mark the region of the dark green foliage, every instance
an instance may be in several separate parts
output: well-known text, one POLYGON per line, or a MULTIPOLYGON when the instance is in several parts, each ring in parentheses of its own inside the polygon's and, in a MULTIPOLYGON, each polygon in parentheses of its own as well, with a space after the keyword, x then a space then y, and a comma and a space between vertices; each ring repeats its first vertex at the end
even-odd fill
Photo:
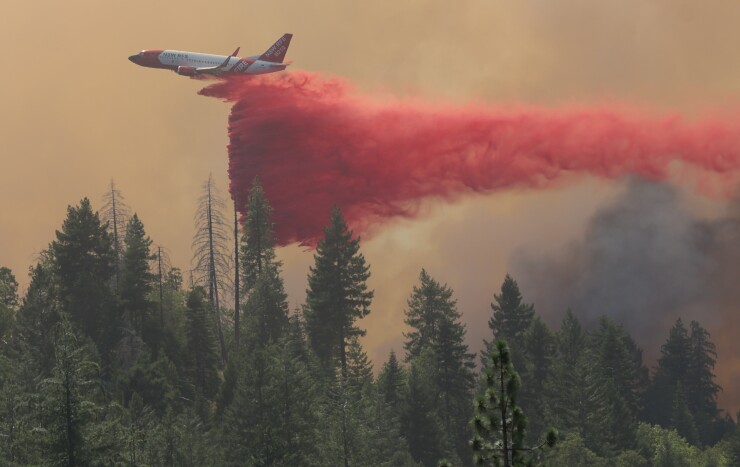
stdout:
POLYGON ((604 316, 599 322, 599 326, 590 337, 589 349, 586 358, 585 394, 586 414, 584 437, 589 448, 602 455, 612 455, 616 450, 634 447, 639 412, 641 409, 644 392, 648 382, 648 373, 642 362, 642 352, 623 328, 604 316))
POLYGON ((283 281, 275 264, 265 265, 265 267, 254 283, 245 306, 246 314, 245 322, 249 331, 247 336, 257 338, 257 345, 265 347, 268 343, 278 341, 288 324, 288 310, 287 295, 284 290, 283 281))
MULTIPOLYGON (((685 436, 689 436, 691 442, 697 442, 703 444, 712 444, 719 440, 726 432, 727 426, 717 406, 717 394, 721 389, 714 381, 714 368, 716 361, 716 352, 714 344, 710 341, 708 332, 695 321, 691 322, 690 333, 679 318, 670 331, 667 340, 661 348, 661 356, 647 395, 649 403, 646 413, 648 420, 661 426, 677 428, 685 436), (675 424, 676 410, 674 397, 666 397, 666 394, 676 394, 680 386, 687 412, 692 418, 698 432, 698 438, 694 440, 692 435, 686 435, 693 430, 684 425, 680 428, 675 424)), ((688 423, 683 415, 680 419, 682 424, 688 423)))
POLYGON ((394 351, 391 351, 388 361, 385 363, 378 376, 378 389, 385 403, 389 405, 394 411, 398 412, 405 396, 406 388, 406 372, 399 362, 394 351))
POLYGON ((259 276, 265 267, 275 265, 275 242, 273 234, 273 225, 270 221, 272 210, 266 198, 258 178, 255 178, 249 194, 247 205, 247 213, 243 222, 243 234, 241 242, 241 258, 243 271, 242 275, 245 294, 249 293, 255 285, 259 276))
POLYGON ((574 314, 568 310, 559 330, 556 335, 556 351, 557 358, 554 359, 547 387, 544 394, 550 405, 550 412, 553 424, 562 432, 570 432, 577 433, 583 436, 583 422, 586 418, 585 392, 584 383, 588 369, 586 354, 586 334, 574 314))
POLYGON ((218 360, 214 335, 212 327, 212 321, 208 319, 210 312, 204 289, 196 286, 188 295, 187 302, 187 364, 189 376, 199 395, 209 398, 215 396, 219 382, 217 372, 218 360))
POLYGON ((412 293, 407 302, 408 306, 405 315, 405 323, 412 329, 407 333, 403 333, 406 340, 404 347, 406 351, 406 360, 408 361, 420 355, 423 350, 435 344, 439 339, 439 323, 445 320, 456 319, 460 316, 455 309, 456 305, 452 297, 453 292, 450 288, 435 281, 423 268, 419 276, 419 285, 413 287, 412 293))
POLYGON ((552 379, 553 363, 556 350, 556 344, 555 337, 540 317, 535 315, 524 336, 524 349, 526 353, 527 371, 522 379, 523 385, 520 400, 520 405, 525 413, 538 414, 538 416, 531 419, 528 429, 528 439, 538 439, 544 435, 548 422, 546 418, 551 412, 550 401, 547 395, 548 389, 548 382, 552 379))
POLYGON ((444 457, 450 447, 445 445, 445 434, 442 426, 436 416, 433 358, 430 350, 426 350, 411 363, 408 380, 408 388, 405 405, 401 420, 402 432, 408 443, 409 450, 414 460, 426 467, 434 467, 438 461, 444 457))
MULTIPOLYGON (((239 293, 248 296, 256 285, 263 272, 269 270, 270 274, 278 274, 281 265, 275 256, 275 243, 273 233, 273 226, 270 220, 272 210, 266 198, 258 178, 254 179, 247 203, 247 212, 243 224, 243 234, 241 240, 241 277, 243 285, 239 293)), ((235 342, 239 346, 240 338, 240 311, 238 307, 235 311, 235 342)), ((234 285, 239 286, 239 281, 234 285)))
POLYGON ((676 388, 673 398, 673 403, 671 417, 671 426, 676 429, 679 435, 688 441, 691 445, 696 445, 699 440, 699 435, 694 418, 687 405, 686 396, 683 386, 679 383, 676 388))
POLYGON ((531 454, 545 446, 552 447, 556 441, 556 433, 552 429, 548 432, 545 442, 538 446, 528 448, 525 444, 525 432, 527 425, 527 420, 522 410, 517 404, 517 397, 520 389, 521 381, 512 364, 508 346, 504 340, 498 340, 487 359, 489 365, 482 375, 485 391, 475 399, 475 415, 472 422, 474 435, 470 442, 473 452, 474 465, 502 465, 506 467, 532 465, 531 454))
POLYGON ((582 438, 576 433, 571 433, 564 436, 546 457, 546 465, 549 467, 574 467, 578 466, 589 467, 606 467, 606 462, 595 453, 587 448, 582 438))
POLYGON ((150 247, 152 242, 146 235, 143 225, 135 213, 127 224, 125 239, 125 249, 122 262, 119 284, 119 295, 123 311, 132 330, 140 335, 143 331, 145 320, 150 317, 154 306, 149 295, 153 292, 154 276, 150 271, 149 262, 156 257, 150 253, 150 247))
POLYGON ((53 329, 59 320, 61 309, 54 262, 50 254, 46 251, 41 253, 39 261, 30 271, 30 283, 23 300, 23 302, 15 316, 14 336, 10 341, 15 352, 29 357, 34 366, 45 376, 49 375, 54 364, 53 339, 53 329))
POLYGON ((306 325, 312 348, 326 370, 330 373, 337 360, 344 374, 346 370, 346 343, 351 337, 364 335, 364 331, 355 325, 356 320, 365 317, 368 313, 373 294, 367 287, 366 282, 370 275, 369 268, 364 257, 359 251, 359 239, 352 239, 353 233, 349 231, 339 208, 335 206, 332 211, 329 225, 324 230, 324 237, 319 242, 314 256, 315 264, 309 271, 305 311, 306 325))
POLYGON ((496 336, 510 336, 512 352, 496 344, 485 344, 494 353, 483 357, 482 396, 471 406, 474 389, 473 357, 465 343, 466 330, 451 289, 422 271, 408 301, 405 363, 392 352, 375 380, 372 363, 361 344, 357 320, 367 315, 373 294, 366 286, 370 271, 338 209, 334 210, 311 267, 305 310, 290 316, 269 220, 270 210, 258 181, 254 182, 240 250, 245 253, 244 272, 249 272, 241 309, 234 310, 234 337, 231 341, 231 310, 223 311, 224 345, 231 353, 222 374, 218 354, 216 297, 224 252, 208 248, 223 232, 212 221, 213 193, 203 198, 200 243, 205 276, 193 278, 208 283, 213 301, 201 287, 182 292, 183 274, 169 265, 161 247, 151 272, 151 242, 137 216, 113 229, 120 237, 120 255, 87 200, 71 208, 58 236, 30 272, 30 283, 19 305, 16 280, 7 268, 0 268, 0 465, 98 465, 207 466, 211 465, 402 466, 470 465, 471 417, 477 432, 472 443, 481 464, 526 465, 619 467, 740 465, 740 431, 717 406, 718 387, 713 374, 718 355, 707 331, 694 321, 689 327, 678 321, 665 342, 650 388, 640 349, 621 325, 605 318, 587 333, 570 311, 555 334, 523 299, 515 281, 508 275, 495 299, 489 325, 496 336), (538 449, 555 441, 549 425, 558 426, 566 437, 553 451, 538 449))
POLYGON ((56 240, 50 245, 56 268, 56 280, 59 285, 59 295, 63 306, 73 322, 96 342, 101 352, 105 357, 113 339, 111 335, 116 329, 116 312, 112 293, 109 287, 116 267, 116 257, 110 234, 100 220, 98 214, 93 212, 89 200, 84 198, 78 207, 68 207, 67 216, 60 231, 56 231, 56 240))
MULTIPOLYGON (((730 465, 740 465, 740 424, 739 422, 729 439, 727 452, 730 465)), ((737 413, 736 420, 740 421, 740 412, 737 413)))
POLYGON ((70 324, 66 319, 62 319, 58 327, 55 338, 55 364, 52 376, 40 382, 40 387, 45 396, 44 407, 46 454, 49 464, 64 466, 89 465, 107 456, 105 451, 111 447, 99 431, 103 426, 101 422, 103 408, 96 404, 96 392, 100 392, 99 379, 99 366, 87 357, 86 349, 81 345, 70 324))
POLYGON ((224 415, 224 436, 227 441, 227 457, 230 465, 320 465, 318 447, 319 395, 317 386, 300 349, 304 346, 301 335, 294 332, 287 332, 278 340, 263 347, 258 347, 240 357, 243 363, 238 370, 239 375, 232 401, 224 415))
POLYGON ((145 404, 160 415, 164 414, 168 408, 174 407, 181 403, 180 394, 180 378, 176 367, 166 356, 162 355, 157 359, 153 361, 151 355, 147 354, 141 358, 126 372, 124 381, 120 384, 125 401, 135 394, 145 404))
POLYGON ((405 321, 412 329, 405 335, 406 360, 412 362, 428 351, 433 370, 431 383, 435 397, 435 414, 447 435, 445 442, 453 448, 458 458, 466 458, 467 442, 469 437, 468 424, 471 414, 470 401, 475 381, 474 372, 474 355, 468 352, 468 346, 464 343, 465 327, 460 321, 462 315, 457 311, 452 289, 439 283, 422 270, 419 277, 420 284, 414 287, 408 302, 405 321))
POLYGON ((661 348, 661 356, 658 361, 658 365, 650 387, 647 396, 649 402, 646 415, 649 421, 668 427, 671 426, 672 397, 666 397, 666 394, 675 394, 677 385, 684 383, 690 350, 690 344, 688 332, 683 324, 683 321, 679 318, 669 332, 669 335, 665 343, 661 348))
MULTIPOLYGON (((494 313, 487 323, 493 334, 494 339, 505 339, 511 347, 514 356, 513 365, 521 370, 525 370, 524 336, 534 316, 534 307, 530 304, 525 304, 516 281, 507 274, 503 283, 499 294, 494 294, 494 303, 490 303, 494 313)), ((486 343, 488 354, 492 351, 492 343, 486 343)))
POLYGON ((15 277, 10 269, 6 267, 0 267, 0 306, 4 306, 13 310, 18 304, 18 284, 15 277))

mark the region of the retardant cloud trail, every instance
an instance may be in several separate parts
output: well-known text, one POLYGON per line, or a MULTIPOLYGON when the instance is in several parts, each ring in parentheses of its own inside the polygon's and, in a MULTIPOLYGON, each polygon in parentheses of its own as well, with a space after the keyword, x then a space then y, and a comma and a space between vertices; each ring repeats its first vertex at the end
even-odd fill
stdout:
POLYGON ((200 93, 234 103, 229 120, 230 189, 240 206, 244 206, 253 178, 259 175, 272 206, 278 242, 313 244, 320 235, 333 203, 340 205, 354 232, 364 234, 392 218, 416 216, 421 201, 430 197, 452 200, 471 192, 489 192, 514 187, 546 188, 570 173, 612 178, 632 173, 653 180, 666 179, 672 161, 729 177, 740 167, 740 123, 711 119, 689 123, 676 116, 658 118, 635 112, 593 107, 563 110, 528 108, 514 110, 480 105, 459 106, 360 94, 346 81, 303 72, 256 77, 230 77, 204 88, 200 93))

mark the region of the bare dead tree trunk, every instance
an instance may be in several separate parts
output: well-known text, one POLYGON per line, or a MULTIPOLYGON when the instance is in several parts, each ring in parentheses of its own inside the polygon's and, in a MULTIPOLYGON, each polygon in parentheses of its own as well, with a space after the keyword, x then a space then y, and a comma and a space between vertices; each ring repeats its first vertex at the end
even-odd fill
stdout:
POLYGON ((240 285, 239 254, 239 242, 238 213, 236 200, 234 200, 234 309, 235 313, 234 320, 234 328, 235 348, 239 349, 240 333, 240 285))

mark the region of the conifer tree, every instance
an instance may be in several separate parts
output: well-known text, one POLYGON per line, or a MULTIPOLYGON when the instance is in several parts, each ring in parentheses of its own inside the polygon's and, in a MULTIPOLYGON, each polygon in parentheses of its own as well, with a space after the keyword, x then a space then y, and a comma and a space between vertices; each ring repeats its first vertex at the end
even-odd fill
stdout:
POLYGON ((378 389, 385 403, 389 405, 395 412, 399 411, 402 402, 405 396, 406 386, 406 372, 399 362, 394 351, 391 350, 388 361, 385 363, 378 376, 378 389))
POLYGON ((144 231, 144 226, 135 213, 127 224, 125 242, 125 251, 123 255, 119 293, 123 309, 128 318, 131 328, 138 333, 142 333, 145 320, 153 310, 153 304, 150 298, 153 288, 154 275, 151 273, 149 264, 155 257, 150 251, 151 241, 144 231))
POLYGON ((206 287, 218 338, 222 364, 227 361, 226 347, 223 330, 221 301, 229 279, 231 267, 230 240, 230 230, 223 213, 226 205, 218 190, 211 175, 203 185, 196 212, 195 219, 196 227, 192 245, 194 251, 193 262, 194 281, 206 287))
POLYGON ((332 211, 329 225, 324 230, 324 237, 319 242, 314 256, 315 264, 309 271, 306 304, 304 312, 309 339, 316 355, 326 370, 332 369, 334 361, 338 361, 342 376, 346 379, 346 348, 349 340, 354 336, 362 336, 365 332, 355 324, 356 320, 364 317, 368 314, 373 292, 368 290, 366 282, 370 275, 369 269, 364 257, 359 251, 359 239, 353 239, 353 233, 349 231, 339 208, 335 206, 332 211))
MULTIPOLYGON (((273 233, 273 225, 270 220, 272 210, 266 198, 258 178, 255 178, 249 194, 247 205, 247 212, 244 218, 243 231, 241 241, 241 275, 242 281, 241 294, 248 298, 263 271, 269 269, 273 272, 279 272, 281 264, 275 258, 275 243, 273 233)), ((239 310, 235 309, 235 343, 239 343, 239 310)))
MULTIPOLYGON (((320 407, 318 388, 305 360, 303 337, 295 323, 288 325, 288 330, 276 341, 271 341, 266 347, 256 346, 250 350, 242 348, 241 365, 233 400, 225 412, 224 422, 227 455, 228 461, 236 465, 320 465, 318 418, 320 407)), ((254 342, 256 338, 244 335, 254 342)))
POLYGON ((423 350, 432 346, 439 341, 440 323, 445 320, 459 320, 460 314, 455 310, 456 302, 452 297, 453 291, 448 287, 434 280, 423 268, 419 276, 419 285, 413 287, 412 293, 407 302, 407 308, 404 321, 412 330, 403 334, 406 339, 404 346, 406 353, 406 362, 420 355, 423 350))
POLYGON ((687 357, 687 364, 683 386, 686 392, 686 401, 689 411, 694 415, 697 427, 701 435, 698 441, 704 444, 715 444, 723 435, 721 427, 715 426, 722 424, 719 418, 720 411, 717 406, 717 397, 722 388, 715 381, 714 369, 717 356, 715 344, 711 342, 709 333, 696 321, 692 321, 690 325, 689 350, 687 357))
POLYGON ((94 213, 88 199, 84 198, 78 207, 68 207, 67 217, 63 223, 62 230, 56 232, 56 239, 50 246, 57 267, 56 271, 60 297, 64 308, 73 322, 93 338, 102 354, 106 355, 111 343, 111 333, 115 331, 116 318, 112 295, 109 285, 115 271, 116 259, 111 237, 98 215, 94 213))
POLYGON ((10 269, 6 267, 0 267, 0 305, 3 305, 10 309, 14 309, 18 304, 18 284, 15 277, 10 269))
POLYGON ((45 408, 48 415, 48 463, 55 465, 75 466, 80 465, 90 465, 92 461, 93 442, 91 438, 90 427, 94 421, 97 408, 91 395, 98 385, 98 366, 86 357, 84 348, 80 345, 71 325, 66 319, 61 319, 57 330, 55 346, 55 364, 52 376, 41 383, 41 387, 46 395, 45 408))
POLYGON ((665 427, 671 427, 672 398, 665 394, 675 395, 677 386, 686 382, 686 370, 688 366, 690 350, 690 342, 688 332, 680 317, 669 331, 669 336, 661 348, 661 356, 658 361, 658 365, 648 391, 647 397, 649 402, 646 407, 648 420, 665 427))
POLYGON ((465 328, 460 321, 461 315, 457 310, 452 290, 430 277, 423 269, 420 274, 420 285, 414 287, 408 302, 405 323, 411 327, 411 331, 405 334, 406 340, 407 360, 412 361, 426 351, 430 351, 434 362, 435 373, 431 382, 436 393, 436 414, 449 437, 448 442, 454 447, 458 457, 464 457, 467 447, 468 432, 467 425, 470 418, 470 399, 473 393, 474 379, 474 355, 468 352, 467 346, 464 342, 465 328))
POLYGON ((736 418, 738 422, 733 433, 729 439, 727 451, 729 464, 727 465, 740 465, 740 412, 738 412, 736 418))
POLYGON ((487 353, 490 353, 492 344, 496 339, 505 339, 512 350, 514 367, 525 370, 525 355, 523 342, 525 334, 534 316, 534 307, 530 304, 525 304, 516 281, 507 274, 503 283, 499 294, 494 294, 494 303, 490 303, 494 313, 487 323, 493 334, 494 341, 486 342, 487 353))
POLYGON ((693 416, 689 409, 687 404, 685 392, 680 382, 676 387, 673 399, 671 418, 671 426, 688 442, 693 445, 697 444, 699 440, 699 436, 693 416))
POLYGON ((187 302, 187 351, 188 367, 191 379, 199 394, 207 398, 213 397, 216 393, 218 386, 217 364, 218 360, 215 348, 211 322, 208 318, 208 305, 205 299, 205 290, 197 285, 188 295, 187 302))
POLYGON ((644 394, 648 379, 648 373, 642 362, 642 352, 623 328, 608 318, 602 317, 599 322, 599 326, 590 337, 591 342, 586 358, 588 367, 584 384, 586 392, 585 399, 587 416, 585 434, 586 445, 600 455, 613 455, 618 449, 628 449, 634 446, 637 426, 638 415, 642 407, 644 394))
POLYGON ((256 345, 265 346, 270 342, 278 341, 288 324, 288 310, 287 295, 284 290, 283 281, 279 274, 278 266, 272 263, 264 269, 255 282, 245 305, 245 309, 249 312, 245 321, 248 328, 253 328, 254 332, 248 336, 257 338, 256 345))
POLYGON ((426 467, 433 467, 449 453, 451 447, 447 442, 443 427, 436 415, 436 400, 434 380, 434 359, 431 349, 427 349, 411 362, 408 379, 408 389, 401 419, 401 432, 408 443, 409 451, 414 460, 426 467))
POLYGON ((544 415, 534 418, 530 423, 528 432, 531 437, 539 438, 547 427, 546 414, 550 414, 551 410, 547 384, 551 379, 553 360, 556 350, 555 338, 545 323, 536 314, 524 336, 524 349, 526 353, 527 367, 526 378, 522 378, 523 382, 523 388, 521 392, 521 408, 528 413, 536 413, 544 415))
POLYGON ((583 421, 586 417, 584 402, 584 383, 587 369, 585 354, 586 348, 586 334, 572 311, 568 310, 559 330, 556 335, 557 358, 554 359, 546 394, 550 401, 555 424, 561 432, 571 431, 583 436, 583 421))
POLYGON ((242 252, 243 282, 244 288, 243 293, 248 294, 254 286, 259 276, 265 267, 273 265, 276 261, 275 256, 275 242, 273 234, 273 225, 270 220, 272 210, 266 198, 259 179, 255 178, 249 194, 241 244, 242 252))
POLYGON ((112 179, 108 189, 103 196, 103 204, 100 215, 103 222, 107 223, 107 228, 112 237, 113 247, 115 253, 116 261, 113 284, 115 289, 117 290, 120 277, 120 268, 122 264, 125 247, 126 227, 131 216, 131 212, 121 192, 116 186, 112 179))
POLYGON ((470 443, 473 451, 474 465, 501 465, 508 467, 532 465, 531 454, 546 446, 551 447, 555 444, 557 435, 553 428, 548 431, 545 441, 536 446, 530 447, 525 446, 525 432, 527 425, 527 420, 523 412, 517 405, 517 396, 522 384, 513 366, 508 346, 504 340, 498 340, 488 357, 489 367, 484 371, 485 393, 475 399, 475 415, 473 419, 474 435, 470 443))

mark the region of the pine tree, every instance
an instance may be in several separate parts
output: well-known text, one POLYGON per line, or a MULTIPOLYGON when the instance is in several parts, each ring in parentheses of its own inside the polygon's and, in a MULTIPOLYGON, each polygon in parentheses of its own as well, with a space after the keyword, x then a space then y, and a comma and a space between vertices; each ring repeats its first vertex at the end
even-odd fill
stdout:
POLYGON ((18 284, 15 277, 10 269, 6 267, 0 267, 0 305, 4 305, 10 309, 14 309, 18 304, 18 284))
POLYGON ((39 261, 30 271, 30 283, 24 297, 23 302, 16 315, 13 344, 15 352, 29 357, 38 371, 44 375, 50 375, 54 362, 53 339, 53 331, 59 320, 62 312, 54 263, 49 251, 41 252, 39 261))
POLYGON ((89 200, 84 198, 78 207, 68 207, 67 217, 63 223, 62 230, 56 232, 56 239, 50 246, 57 268, 57 278, 62 304, 73 322, 93 338, 104 358, 112 341, 111 334, 116 331, 116 318, 112 293, 109 287, 115 271, 116 259, 111 236, 97 214, 93 212, 89 200))
POLYGON ((135 213, 127 224, 125 242, 126 247, 123 257, 119 287, 119 293, 123 309, 128 318, 131 328, 140 335, 143 330, 145 320, 153 310, 153 304, 150 298, 153 289, 154 275, 150 272, 149 262, 157 258, 149 252, 152 242, 146 235, 143 225, 135 213))
POLYGON ((508 346, 504 340, 498 340, 488 357, 489 367, 484 371, 485 393, 475 399, 475 416, 473 420, 474 435, 470 443, 473 451, 474 463, 478 465, 502 465, 506 467, 532 465, 530 455, 546 446, 551 447, 556 443, 556 430, 550 429, 544 442, 537 446, 528 447, 524 444, 527 420, 523 412, 517 405, 517 396, 522 384, 513 366, 508 346))
POLYGON ((354 397, 357 400, 361 399, 372 387, 374 383, 373 376, 373 366, 366 353, 363 349, 358 338, 355 336, 349 340, 347 351, 347 386, 349 390, 350 397, 354 397))
MULTIPOLYGON (((270 221, 272 210, 265 196, 258 178, 255 178, 249 194, 247 205, 247 213, 244 218, 243 233, 241 240, 241 272, 242 284, 241 293, 248 297, 257 283, 259 277, 265 269, 279 272, 281 264, 276 260, 275 251, 275 243, 273 235, 273 225, 270 221)), ((240 318, 238 309, 235 309, 235 343, 239 344, 239 324, 240 318)))
MULTIPOLYGON (((507 274, 501 287, 500 294, 494 294, 494 303, 490 303, 494 315, 489 319, 488 325, 493 334, 494 339, 505 339, 512 350, 513 365, 521 371, 525 369, 525 355, 523 343, 524 336, 535 314, 533 305, 524 303, 517 282, 507 274)), ((488 354, 492 349, 493 341, 491 343, 485 342, 488 354)))
POLYGON ((584 384, 586 392, 585 398, 587 418, 584 436, 588 447, 601 455, 613 455, 617 449, 631 448, 635 442, 638 415, 642 408, 644 393, 648 379, 648 373, 642 362, 642 352, 623 328, 608 318, 602 317, 597 328, 590 337, 590 343, 586 358, 587 366, 584 384))
POLYGON ((216 393, 218 386, 217 364, 218 360, 215 348, 211 322, 208 318, 208 305, 205 299, 205 290, 197 285, 188 295, 187 302, 187 351, 188 367, 191 379, 199 394, 207 398, 213 397, 216 393))
POLYGON ((225 412, 224 419, 227 459, 235 465, 319 465, 319 445, 318 416, 320 408, 318 388, 310 372, 303 353, 304 344, 302 336, 294 325, 289 325, 290 331, 281 336, 279 340, 249 351, 242 348, 241 365, 238 370, 238 380, 232 402, 225 412))
POLYGON ((474 355, 469 352, 464 342, 465 328, 460 321, 461 315, 456 308, 456 301, 452 298, 453 290, 430 277, 423 269, 420 274, 420 285, 414 287, 408 302, 405 322, 412 328, 410 332, 404 334, 406 338, 407 361, 412 361, 428 349, 435 360, 435 375, 432 381, 437 396, 436 413, 449 437, 448 441, 456 450, 458 457, 463 457, 467 449, 467 423, 470 417, 470 399, 473 393, 474 379, 474 355))
POLYGON ((679 318, 669 332, 669 335, 665 343, 661 348, 661 353, 655 373, 648 391, 647 417, 652 423, 656 423, 664 427, 671 427, 672 399, 665 394, 675 394, 677 385, 686 385, 686 370, 688 366, 691 345, 687 329, 683 326, 683 321, 679 318))
POLYGON ((243 293, 248 294, 256 283, 257 279, 265 267, 273 265, 276 261, 275 254, 275 242, 273 234, 273 225, 270 221, 272 210, 266 198, 258 178, 255 178, 249 194, 247 206, 247 213, 244 220, 244 232, 242 238, 242 261, 244 285, 243 293))
POLYGON ((314 259, 316 264, 310 268, 305 310, 304 311, 307 329, 312 347, 326 370, 333 369, 333 361, 338 360, 342 375, 346 378, 346 349, 348 340, 355 336, 362 336, 366 332, 355 325, 356 320, 365 317, 368 313, 373 294, 367 287, 366 283, 370 273, 364 257, 359 251, 359 239, 352 239, 353 233, 349 231, 339 208, 335 207, 332 212, 330 223, 324 230, 324 237, 319 241, 314 259))
POLYGON ((717 406, 717 396, 721 388, 715 381, 714 369, 717 357, 715 345, 711 342, 709 333, 696 321, 691 321, 690 326, 689 344, 690 349, 687 356, 687 365, 685 369, 685 378, 682 383, 686 393, 686 401, 689 410, 694 416, 700 435, 699 441, 703 444, 714 444, 724 435, 721 428, 722 423, 719 419, 720 412, 717 406))
POLYGON ((448 287, 437 282, 423 268, 419 277, 419 285, 413 287, 412 293, 407 302, 408 306, 405 315, 404 321, 412 330, 403 334, 406 339, 405 346, 407 362, 421 354, 424 349, 433 346, 439 339, 439 325, 443 320, 448 319, 457 320, 460 316, 455 309, 457 303, 452 298, 453 291, 448 287))
POLYGON ((446 438, 443 427, 436 415, 436 389, 434 383, 434 359, 431 349, 427 349, 411 362, 408 380, 408 390, 401 418, 401 432, 408 443, 409 451, 414 460, 426 467, 435 467, 438 461, 447 455, 451 447, 446 442, 446 438))
POLYGON ((524 348, 526 353, 528 368, 523 379, 523 389, 521 393, 521 408, 528 413, 537 413, 543 415, 533 419, 529 426, 528 432, 531 437, 539 438, 547 427, 547 418, 551 412, 547 383, 551 380, 551 375, 553 368, 553 360, 556 350, 555 338, 545 323, 536 314, 524 336, 524 348))
POLYGON ((71 325, 63 318, 58 327, 55 346, 55 364, 52 376, 41 383, 47 398, 45 405, 48 421, 48 462, 53 465, 73 466, 78 465, 89 465, 92 460, 91 456, 93 449, 89 428, 93 421, 97 408, 90 394, 96 389, 99 367, 85 356, 85 350, 78 342, 71 325))
POLYGON ((248 328, 253 328, 254 332, 249 333, 249 337, 256 337, 258 341, 254 344, 264 347, 270 342, 278 341, 288 324, 288 310, 287 295, 284 290, 283 281, 275 264, 271 264, 265 268, 254 283, 244 309, 248 311, 246 322, 248 328))
POLYGON ((131 212, 125 201, 124 197, 119 189, 115 185, 112 179, 109 188, 103 196, 103 204, 100 215, 103 222, 107 223, 107 228, 112 237, 113 244, 116 260, 116 265, 113 282, 114 287, 117 291, 120 278, 120 269, 122 265, 124 251, 126 232, 126 227, 131 216, 131 212))
POLYGON ((671 418, 671 425, 685 440, 691 444, 696 445, 699 440, 699 434, 693 416, 688 407, 683 386, 680 382, 676 387, 673 399, 671 418))
POLYGON ((14 317, 14 312, 18 302, 17 290, 18 284, 11 270, 6 267, 0 267, 0 341, 5 341, 4 337, 10 330, 14 317))
POLYGON ((385 363, 378 376, 378 389, 385 403, 389 405, 395 412, 398 412, 405 396, 406 388, 406 372, 399 362, 394 351, 391 350, 388 361, 385 363))
POLYGON ((474 375, 474 354, 468 352, 468 346, 464 343, 465 331, 464 325, 457 320, 446 318, 439 322, 439 336, 433 347, 436 362, 437 374, 435 379, 438 395, 438 409, 444 428, 456 450, 458 457, 464 458, 469 437, 468 424, 472 412, 470 404, 475 382, 474 375))
POLYGON ((227 361, 226 346, 223 330, 221 301, 229 279, 231 267, 230 240, 230 229, 224 218, 223 211, 226 205, 214 183, 212 176, 204 183, 195 216, 196 227, 192 245, 194 252, 193 263, 194 282, 206 286, 219 342, 219 346, 222 364, 227 361))
POLYGON ((733 433, 730 438, 728 444, 727 451, 727 455, 729 463, 728 465, 740 465, 740 412, 738 412, 736 418, 738 422, 733 433))
POLYGON ((583 436, 583 421, 586 417, 584 402, 584 385, 586 367, 585 363, 586 335, 577 319, 570 309, 568 310, 556 337, 557 358, 554 359, 546 392, 546 396, 550 401, 555 424, 561 432, 575 432, 583 436))

